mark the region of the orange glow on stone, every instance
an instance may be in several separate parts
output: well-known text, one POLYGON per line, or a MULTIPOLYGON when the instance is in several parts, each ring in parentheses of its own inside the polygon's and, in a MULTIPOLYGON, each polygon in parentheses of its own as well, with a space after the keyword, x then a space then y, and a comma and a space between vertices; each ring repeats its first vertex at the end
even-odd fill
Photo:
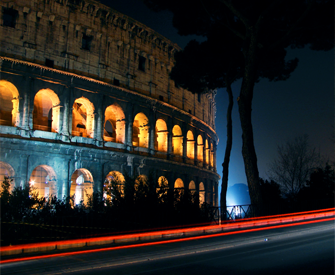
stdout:
POLYGON ((181 126, 175 125, 172 130, 173 140, 172 139, 173 150, 173 154, 178 156, 182 156, 183 154, 183 140, 182 131, 180 127, 181 126))

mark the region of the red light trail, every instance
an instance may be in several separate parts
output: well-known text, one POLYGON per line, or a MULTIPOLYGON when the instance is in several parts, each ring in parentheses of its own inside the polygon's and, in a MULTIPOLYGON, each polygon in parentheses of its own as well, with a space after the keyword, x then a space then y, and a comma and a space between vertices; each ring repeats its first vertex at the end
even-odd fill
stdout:
POLYGON ((267 225, 270 223, 282 223, 308 219, 328 216, 329 217, 316 220, 301 221, 290 224, 285 224, 273 225, 265 227, 251 228, 236 231, 217 233, 206 235, 196 236, 170 240, 154 241, 145 243, 125 245, 114 247, 91 249, 83 251, 66 252, 62 253, 17 258, 13 259, 1 260, 1 264, 24 261, 67 256, 108 251, 125 249, 139 247, 149 246, 195 240, 238 234, 288 227, 335 220, 335 208, 325 209, 317 211, 312 211, 290 214, 265 217, 256 219, 254 218, 232 224, 221 225, 193 228, 163 231, 117 236, 105 237, 57 242, 34 244, 16 246, 2 247, 1 251, 17 250, 22 249, 33 248, 64 244, 70 244, 77 243, 81 241, 86 243, 91 241, 95 242, 116 239, 129 238, 137 238, 147 236, 183 233, 202 230, 204 234, 214 228, 223 228, 223 230, 247 227, 267 225))

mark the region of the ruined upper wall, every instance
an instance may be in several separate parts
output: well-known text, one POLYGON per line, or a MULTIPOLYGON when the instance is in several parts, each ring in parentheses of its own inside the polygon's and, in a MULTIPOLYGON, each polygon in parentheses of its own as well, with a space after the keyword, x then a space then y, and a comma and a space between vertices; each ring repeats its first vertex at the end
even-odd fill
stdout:
POLYGON ((200 95, 194 94, 184 89, 176 87, 173 81, 168 77, 174 62, 174 52, 181 49, 177 45, 148 27, 133 19, 96 1, 86 0, 21 0, 11 1, 1 0, 0 38, 0 55, 11 57, 36 63, 57 69, 68 71, 87 76, 130 89, 168 103, 193 115, 204 121, 214 129, 215 103, 214 94, 200 95))

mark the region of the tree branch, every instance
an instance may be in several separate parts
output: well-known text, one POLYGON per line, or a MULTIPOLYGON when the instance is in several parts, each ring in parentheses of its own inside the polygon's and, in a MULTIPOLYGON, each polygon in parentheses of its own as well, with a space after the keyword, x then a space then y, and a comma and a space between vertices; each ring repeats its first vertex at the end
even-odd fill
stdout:
POLYGON ((252 26, 251 25, 250 21, 237 10, 231 3, 225 0, 218 0, 222 3, 236 16, 242 21, 246 28, 247 29, 248 29, 252 26))
POLYGON ((270 46, 270 48, 274 48, 287 39, 289 36, 298 25, 306 18, 310 11, 313 5, 313 2, 311 1, 309 1, 309 3, 306 8, 305 10, 297 21, 293 24, 292 25, 290 29, 278 40, 270 46))

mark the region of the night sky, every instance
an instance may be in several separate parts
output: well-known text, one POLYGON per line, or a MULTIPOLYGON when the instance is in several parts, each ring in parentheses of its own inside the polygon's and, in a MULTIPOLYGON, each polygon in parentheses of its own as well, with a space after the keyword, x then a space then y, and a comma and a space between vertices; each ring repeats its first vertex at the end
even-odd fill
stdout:
MULTIPOLYGON (((254 139, 258 162, 259 173, 262 178, 268 178, 269 165, 276 156, 277 146, 290 139, 307 134, 311 145, 317 148, 323 156, 334 162, 334 145, 332 140, 334 135, 334 51, 312 51, 307 48, 295 50, 288 49, 287 59, 291 59, 295 57, 299 57, 299 63, 297 68, 286 81, 273 82, 263 79, 255 85, 254 93, 252 118, 254 133, 254 139)), ((204 41, 202 37, 190 36, 180 36, 172 25, 172 13, 165 11, 158 13, 151 11, 139 0, 105 0, 101 2, 139 21, 184 48, 188 41, 196 38, 200 41, 204 41)), ((235 100, 233 112, 233 145, 230 165, 229 186, 239 183, 247 183, 244 168, 241 150, 242 142, 241 138, 242 134, 239 119, 237 103, 236 99, 238 95, 241 82, 237 82, 232 85, 235 100)), ((228 98, 224 89, 219 89, 216 99, 217 104, 216 129, 220 140, 217 149, 217 172, 222 175, 222 165, 226 142, 226 114, 228 98)))

